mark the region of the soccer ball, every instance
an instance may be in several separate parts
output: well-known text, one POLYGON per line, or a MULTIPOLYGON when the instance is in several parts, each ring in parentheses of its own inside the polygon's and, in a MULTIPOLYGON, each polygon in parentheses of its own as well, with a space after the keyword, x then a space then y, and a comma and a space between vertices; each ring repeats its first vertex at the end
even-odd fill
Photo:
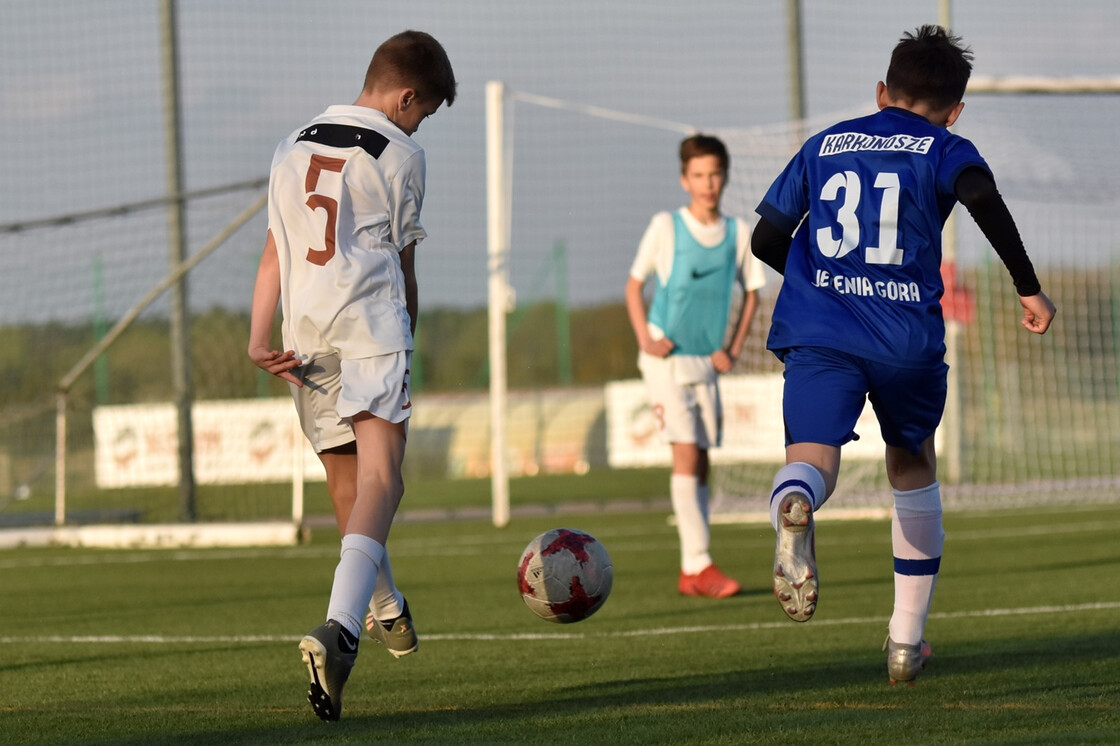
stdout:
POLYGON ((524 601, 531 611, 543 619, 557 623, 571 623, 583 620, 595 613, 605 602, 612 588, 613 568, 609 555, 601 543, 588 533, 576 529, 556 528, 535 537, 524 550, 518 565, 518 588, 524 601))

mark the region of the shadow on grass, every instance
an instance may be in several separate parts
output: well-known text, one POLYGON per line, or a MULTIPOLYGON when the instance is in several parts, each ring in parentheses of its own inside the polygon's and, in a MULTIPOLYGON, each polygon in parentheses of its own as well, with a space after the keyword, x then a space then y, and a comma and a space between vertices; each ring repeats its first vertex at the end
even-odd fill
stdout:
MULTIPOLYGON (((586 743, 757 742, 779 737, 800 742, 817 733, 812 740, 831 743, 871 736, 906 723, 914 738, 984 738, 985 728, 1034 728, 1035 742, 1070 742, 1108 732, 1118 720, 1110 704, 1120 691, 1120 637, 1108 634, 1060 638, 1024 638, 960 644, 936 656, 917 687, 887 687, 883 656, 862 650, 828 660, 792 661, 775 651, 770 667, 696 675, 627 678, 623 671, 613 679, 549 690, 544 700, 540 692, 522 701, 489 705, 424 709, 422 701, 413 711, 380 714, 352 713, 337 723, 318 723, 307 707, 292 709, 288 703, 266 714, 245 707, 245 721, 282 717, 284 725, 213 728, 213 720, 234 720, 229 711, 201 719, 199 730, 168 727, 159 736, 175 744, 382 743, 545 743, 554 741, 586 743), (1013 725, 989 725, 993 711, 1013 725)), ((151 736, 111 739, 118 744, 152 743, 151 736)))

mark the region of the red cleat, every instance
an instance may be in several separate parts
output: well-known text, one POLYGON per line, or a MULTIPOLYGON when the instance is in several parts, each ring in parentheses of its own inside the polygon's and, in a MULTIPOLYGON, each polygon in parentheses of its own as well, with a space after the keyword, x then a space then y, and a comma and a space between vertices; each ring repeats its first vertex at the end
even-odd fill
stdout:
POLYGON ((698 574, 688 575, 681 573, 678 584, 678 590, 680 594, 688 596, 714 598, 725 598, 737 595, 742 589, 738 582, 724 574, 713 564, 706 568, 698 574))

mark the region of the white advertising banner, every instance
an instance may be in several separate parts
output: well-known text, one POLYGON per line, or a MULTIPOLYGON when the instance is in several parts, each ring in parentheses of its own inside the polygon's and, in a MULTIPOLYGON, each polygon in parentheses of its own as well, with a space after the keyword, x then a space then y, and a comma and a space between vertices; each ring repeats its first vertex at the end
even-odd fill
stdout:
MULTIPOLYGON (((670 465, 671 455, 649 403, 644 382, 638 379, 608 383, 605 388, 551 390, 511 395, 507 426, 510 468, 514 474, 582 472, 605 463, 614 468, 670 465), (595 425, 605 410, 606 429, 595 425)), ((193 409, 195 478, 202 484, 286 482, 299 478, 320 481, 326 478, 321 464, 302 434, 290 398, 196 402, 193 409)), ((179 480, 175 408, 168 403, 96 407, 93 414, 96 484, 103 488, 176 485, 179 480)), ((409 458, 449 476, 485 476, 489 474, 489 412, 486 393, 463 395, 428 395, 410 423, 409 458)), ((782 374, 724 376, 720 381, 724 415, 723 446, 710 452, 713 463, 756 462, 783 463, 782 374)), ((882 459, 883 445, 872 409, 867 406, 856 426, 861 439, 844 446, 844 459, 882 459)))
MULTIPOLYGON (((224 484, 258 482, 290 482, 300 468, 306 480, 322 481, 326 477, 321 464, 301 432, 290 399, 270 399, 196 402, 192 410, 195 476, 200 484, 224 484), (303 463, 296 463, 297 453, 303 463)), ((97 407, 93 414, 96 482, 99 487, 171 486, 178 483, 178 440, 175 407, 170 404, 139 404, 97 407)))
MULTIPOLYGON (((782 412, 783 376, 779 373, 721 376, 720 387, 724 418, 723 446, 710 451, 712 463, 761 462, 784 463, 784 428, 782 412)), ((645 385, 640 379, 608 383, 606 387, 607 446, 610 467, 671 466, 671 453, 668 444, 662 440, 658 421, 650 406, 645 385)), ((861 439, 843 446, 844 459, 882 459, 884 446, 872 408, 866 406, 855 428, 861 439)))

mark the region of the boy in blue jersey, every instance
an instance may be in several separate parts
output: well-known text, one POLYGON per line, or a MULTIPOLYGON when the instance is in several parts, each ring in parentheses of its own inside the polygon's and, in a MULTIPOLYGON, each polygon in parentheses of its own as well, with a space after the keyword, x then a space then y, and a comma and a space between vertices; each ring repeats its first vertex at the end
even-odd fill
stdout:
POLYGON ((713 562, 709 549, 709 449, 721 445, 722 417, 717 375, 729 372, 739 356, 757 305, 757 289, 765 283, 763 266, 749 252, 749 227, 741 219, 722 216, 719 207, 729 168, 728 151, 720 139, 703 134, 686 138, 680 145, 681 183, 690 200, 687 208, 655 214, 643 236, 625 289, 628 313, 640 350, 638 362, 662 435, 672 448, 670 495, 680 539, 681 559, 678 593, 689 596, 725 598, 739 593, 740 584, 723 573, 713 562), (725 345, 734 288, 738 287, 744 295, 729 340, 725 345), (647 316, 642 293, 646 279, 656 276, 656 291, 647 316))
POLYGON ((886 647, 890 682, 914 680, 932 653, 923 638, 944 541, 933 434, 942 417, 947 390, 941 276, 941 228, 957 200, 966 207, 1011 274, 1023 309, 1022 326, 1036 334, 1046 333, 1056 309, 1044 293, 988 166, 971 142, 947 131, 960 115, 973 53, 939 26, 925 26, 904 35, 893 51, 885 82, 877 83, 878 113, 838 124, 810 138, 773 183, 757 210, 761 218, 752 238, 752 252, 784 276, 766 346, 785 363, 784 417, 786 430, 786 464, 774 478, 770 508, 777 539, 772 586, 784 612, 796 621, 807 621, 815 611, 818 595, 813 516, 835 489, 842 445, 856 438, 853 428, 867 398, 875 410, 886 446, 885 463, 894 498, 892 530, 895 600, 886 647))

